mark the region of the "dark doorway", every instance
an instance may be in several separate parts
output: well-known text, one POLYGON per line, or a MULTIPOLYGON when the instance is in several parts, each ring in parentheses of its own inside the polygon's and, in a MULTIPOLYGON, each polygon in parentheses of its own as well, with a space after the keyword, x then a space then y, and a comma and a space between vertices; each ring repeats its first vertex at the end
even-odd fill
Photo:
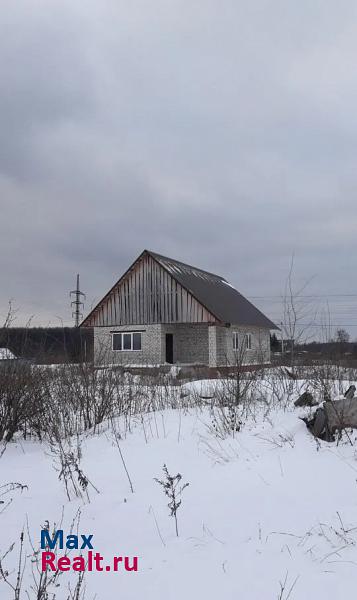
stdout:
POLYGON ((166 334, 166 363, 174 364, 173 363, 173 334, 166 334))

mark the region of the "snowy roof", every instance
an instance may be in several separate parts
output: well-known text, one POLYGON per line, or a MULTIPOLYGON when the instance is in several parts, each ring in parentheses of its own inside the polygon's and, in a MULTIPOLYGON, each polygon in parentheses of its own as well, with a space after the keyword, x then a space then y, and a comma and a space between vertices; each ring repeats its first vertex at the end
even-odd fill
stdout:
POLYGON ((0 360, 7 360, 16 359, 16 356, 7 348, 0 348, 0 360))

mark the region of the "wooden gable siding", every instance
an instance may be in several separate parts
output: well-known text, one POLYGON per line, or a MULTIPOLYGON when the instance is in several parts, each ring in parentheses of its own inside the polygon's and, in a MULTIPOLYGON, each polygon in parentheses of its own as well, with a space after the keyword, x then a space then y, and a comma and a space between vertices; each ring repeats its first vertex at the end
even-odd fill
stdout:
POLYGON ((216 322, 215 317, 186 290, 158 263, 150 255, 143 255, 133 266, 133 267, 96 309, 85 326, 108 326, 163 323, 193 323, 216 322))

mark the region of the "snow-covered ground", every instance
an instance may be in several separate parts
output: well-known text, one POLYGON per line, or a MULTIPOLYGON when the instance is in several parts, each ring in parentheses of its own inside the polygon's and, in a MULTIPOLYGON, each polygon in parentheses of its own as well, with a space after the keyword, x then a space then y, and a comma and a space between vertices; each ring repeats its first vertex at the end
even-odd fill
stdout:
MULTIPOLYGON (((16 490, 1 499, 14 499, 0 516, 0 556, 16 541, 15 547, 2 562, 9 571, 9 579, 15 582, 20 532, 25 526, 25 547, 28 558, 24 573, 21 598, 27 598, 25 592, 32 586, 30 537, 35 548, 39 547, 41 528, 47 520, 58 525, 64 510, 62 528, 66 534, 76 513, 80 507, 79 534, 93 534, 93 548, 109 563, 113 556, 139 556, 138 572, 86 572, 86 599, 109 600, 179 600, 183 599, 288 600, 355 598, 357 570, 357 454, 354 446, 344 441, 338 445, 315 441, 299 418, 301 412, 289 406, 265 411, 257 409, 236 435, 221 439, 212 433, 212 416, 209 409, 171 410, 146 414, 133 420, 132 431, 119 442, 134 488, 132 493, 108 422, 97 435, 85 435, 82 442, 82 470, 99 491, 89 488, 90 503, 85 498, 68 501, 63 483, 58 478, 54 456, 47 445, 34 441, 18 441, 9 445, 0 461, 0 483, 20 482, 29 486, 22 491, 16 490), (171 474, 182 473, 182 483, 190 482, 182 495, 182 504, 178 511, 179 538, 175 534, 174 519, 170 517, 166 498, 154 478, 161 478, 164 462, 171 474)), ((69 579, 75 583, 75 573, 62 573, 56 593, 56 600, 67 600, 69 579)), ((0 585, 0 600, 13 600, 14 592, 1 580, 0 585)))

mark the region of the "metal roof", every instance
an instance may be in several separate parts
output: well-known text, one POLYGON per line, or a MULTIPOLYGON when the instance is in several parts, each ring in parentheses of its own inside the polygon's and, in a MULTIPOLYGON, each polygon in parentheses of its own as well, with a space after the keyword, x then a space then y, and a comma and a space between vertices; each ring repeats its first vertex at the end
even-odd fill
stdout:
POLYGON ((150 251, 146 252, 163 267, 167 271, 202 304, 221 322, 239 325, 254 326, 271 329, 280 329, 228 282, 222 277, 195 267, 150 251))

